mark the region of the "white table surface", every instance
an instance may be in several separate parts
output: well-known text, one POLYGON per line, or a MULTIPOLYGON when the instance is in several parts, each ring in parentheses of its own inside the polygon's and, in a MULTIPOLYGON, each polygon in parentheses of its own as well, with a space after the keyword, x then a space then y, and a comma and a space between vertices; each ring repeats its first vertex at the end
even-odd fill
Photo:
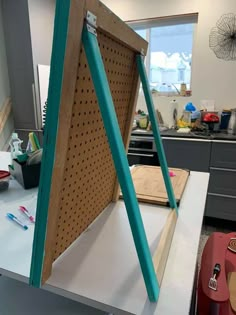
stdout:
MULTIPOLYGON (((196 172, 191 172, 181 203, 179 215, 162 284, 158 303, 150 303, 148 299, 132 238, 124 205, 122 201, 112 205, 106 209, 94 224, 54 263, 52 275, 45 286, 46 289, 72 299, 99 309, 117 314, 137 314, 148 315, 152 314, 163 315, 185 315, 189 314, 195 271, 197 255, 208 184, 209 174, 196 172)), ((150 247, 155 250, 168 213, 166 208, 141 204, 141 211, 150 247)))
MULTIPOLYGON (((14 222, 5 217, 7 212, 12 213, 20 219, 25 221, 28 225, 28 221, 18 209, 19 206, 23 206, 35 213, 37 198, 37 188, 26 190, 15 180, 11 178, 8 191, 0 192, 0 247, 1 251, 0 260, 0 273, 22 281, 28 281, 30 270, 34 229, 34 224, 29 223, 29 229, 26 231, 14 222)), ((8 165, 11 164, 10 154, 6 152, 0 152, 0 170, 8 170, 8 165)))
MULTIPOLYGON (((53 265, 53 272, 47 283, 43 288, 58 294, 105 311, 117 314, 131 314, 184 315, 189 313, 199 241, 206 198, 209 174, 196 172, 191 172, 181 203, 179 215, 162 284, 158 303, 150 303, 148 299, 133 242, 123 201, 110 205, 78 240, 74 242, 71 246, 53 265)), ((25 205, 32 208, 36 206, 37 189, 25 191, 12 179, 9 191, 0 195, 0 246, 1 250, 0 267, 0 273, 26 282, 29 276, 33 236, 33 226, 26 232, 12 222, 8 222, 4 214, 9 211, 16 214, 18 205, 25 205)), ((141 204, 140 207, 150 247, 153 252, 156 247, 169 210, 165 208, 141 204)), ((0 168, 9 164, 9 159, 1 153, 0 158, 0 168)))

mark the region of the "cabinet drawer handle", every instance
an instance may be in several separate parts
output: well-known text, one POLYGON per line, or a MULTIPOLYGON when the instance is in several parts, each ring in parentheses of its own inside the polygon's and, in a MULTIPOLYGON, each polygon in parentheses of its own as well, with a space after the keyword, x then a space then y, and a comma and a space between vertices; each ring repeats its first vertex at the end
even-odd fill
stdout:
POLYGON ((236 142, 236 141, 224 140, 212 140, 213 143, 218 143, 227 144, 225 143, 235 144, 236 142))
POLYGON ((236 199, 236 196, 228 195, 213 193, 209 193, 207 194, 211 196, 220 197, 227 198, 236 199))
POLYGON ((236 172, 236 169, 230 169, 224 168, 210 167, 211 170, 221 171, 232 172, 236 172))
POLYGON ((148 149, 144 148, 146 149, 139 148, 129 147, 129 150, 140 152, 155 152, 155 151, 151 149, 148 149))
POLYGON ((191 138, 187 138, 179 137, 180 138, 174 137, 168 137, 162 136, 162 140, 172 140, 179 141, 188 142, 186 141, 195 142, 202 142, 209 143, 213 140, 204 139, 200 138, 200 139, 191 138))
POLYGON ((149 142, 153 142, 154 141, 154 137, 148 137, 144 136, 146 137, 141 137, 131 136, 130 140, 132 141, 136 141, 149 142))
POLYGON ((148 154, 134 153, 128 153, 128 155, 132 156, 136 156, 141 157, 139 156, 146 157, 154 157, 154 154, 148 154))

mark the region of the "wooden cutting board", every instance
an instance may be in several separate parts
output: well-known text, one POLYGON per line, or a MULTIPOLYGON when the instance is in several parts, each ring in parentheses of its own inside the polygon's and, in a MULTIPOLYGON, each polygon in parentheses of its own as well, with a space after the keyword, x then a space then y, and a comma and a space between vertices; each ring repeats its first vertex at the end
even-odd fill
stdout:
POLYGON ((232 309, 236 312, 236 272, 233 272, 228 274, 228 286, 230 293, 230 301, 232 309))
MULTIPOLYGON (((157 166, 152 166, 138 165, 131 169, 131 173, 137 197, 139 201, 156 204, 163 205, 169 205, 168 199, 165 187, 164 180, 162 175, 161 168, 157 166)), ((169 171, 171 171, 176 175, 173 177, 171 177, 171 180, 175 195, 177 203, 179 203, 181 199, 183 193, 189 176, 189 171, 181 169, 173 168, 169 168, 169 171)))

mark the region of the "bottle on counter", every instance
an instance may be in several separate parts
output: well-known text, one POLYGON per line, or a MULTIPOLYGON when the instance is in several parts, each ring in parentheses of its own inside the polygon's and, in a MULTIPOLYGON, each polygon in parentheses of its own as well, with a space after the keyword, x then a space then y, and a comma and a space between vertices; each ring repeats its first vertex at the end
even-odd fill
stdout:
POLYGON ((169 127, 167 128, 176 128, 177 124, 178 114, 178 103, 174 98, 169 104, 168 108, 163 112, 164 120, 165 124, 169 127))
POLYGON ((16 159, 18 155, 21 155, 22 154, 22 150, 21 145, 23 142, 22 140, 18 138, 18 134, 16 133, 12 133, 12 135, 11 139, 9 143, 11 150, 11 157, 12 159, 16 159))

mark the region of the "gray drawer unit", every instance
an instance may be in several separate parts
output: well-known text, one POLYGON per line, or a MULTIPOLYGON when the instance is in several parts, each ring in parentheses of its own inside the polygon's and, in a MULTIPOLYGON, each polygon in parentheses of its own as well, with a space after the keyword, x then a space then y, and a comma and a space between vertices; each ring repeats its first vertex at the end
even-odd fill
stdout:
POLYGON ((212 144, 211 159, 211 163, 210 161, 211 166, 216 167, 234 169, 236 169, 236 142, 220 142, 214 141, 212 144))
POLYGON ((236 197, 222 196, 224 195, 214 194, 208 193, 206 208, 205 212, 205 216, 227 220, 236 221, 236 197))
POLYGON ((211 147, 211 142, 206 140, 192 140, 184 139, 184 140, 177 138, 172 138, 168 139, 163 137, 163 143, 167 160, 168 166, 171 167, 183 168, 188 169, 193 171, 197 171, 208 172, 209 170, 210 157, 211 147))
POLYGON ((208 192, 213 193, 227 195, 235 196, 236 198, 236 169, 227 169, 215 168, 211 167, 210 170, 210 177, 208 189, 208 192))

